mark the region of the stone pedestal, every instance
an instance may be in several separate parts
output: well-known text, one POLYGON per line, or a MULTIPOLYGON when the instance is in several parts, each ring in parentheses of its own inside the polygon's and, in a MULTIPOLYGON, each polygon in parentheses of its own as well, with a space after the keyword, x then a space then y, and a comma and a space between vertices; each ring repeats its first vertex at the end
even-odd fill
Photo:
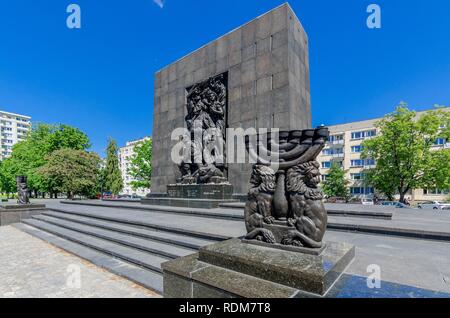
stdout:
POLYGON ((317 253, 306 253, 245 243, 238 239, 232 239, 202 248, 198 253, 161 264, 164 274, 164 297, 188 298, 215 297, 275 298, 310 297, 325 297, 330 289, 339 279, 345 269, 353 259, 355 254, 354 246, 344 243, 327 242, 325 248, 317 253))
POLYGON ((179 184, 167 185, 167 193, 169 198, 199 199, 229 200, 232 199, 233 191, 233 185, 226 183, 222 184, 195 184, 187 185, 179 184))
POLYGON ((227 182, 222 184, 173 184, 167 186, 167 194, 164 196, 149 196, 141 200, 141 203, 145 205, 159 205, 176 207, 199 208, 211 209, 219 207, 220 204, 226 202, 236 202, 232 199, 233 193, 233 186, 227 182))
POLYGON ((12 224, 21 222, 21 220, 31 218, 32 216, 41 214, 41 212, 47 208, 44 204, 30 204, 26 205, 14 204, 8 204, 0 206, 0 226, 4 226, 12 224))

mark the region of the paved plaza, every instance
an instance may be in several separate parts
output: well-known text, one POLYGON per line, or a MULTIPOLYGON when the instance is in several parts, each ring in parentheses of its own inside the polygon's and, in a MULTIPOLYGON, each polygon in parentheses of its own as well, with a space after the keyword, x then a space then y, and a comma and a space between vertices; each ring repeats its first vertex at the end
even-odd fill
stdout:
POLYGON ((158 295, 131 282, 97 267, 81 259, 16 229, 10 226, 0 227, 0 298, 92 298, 144 298, 159 297, 158 295))

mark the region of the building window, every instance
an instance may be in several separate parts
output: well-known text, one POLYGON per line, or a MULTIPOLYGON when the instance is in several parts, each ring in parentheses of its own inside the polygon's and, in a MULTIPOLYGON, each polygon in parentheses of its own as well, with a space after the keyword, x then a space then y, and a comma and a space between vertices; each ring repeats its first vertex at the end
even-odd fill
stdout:
POLYGON ((322 168, 327 169, 327 168, 331 168, 331 162, 329 161, 325 162, 322 162, 322 168))
POLYGON ((351 167, 363 167, 364 165, 364 160, 358 159, 356 160, 351 160, 351 167))
POLYGON ((434 143, 436 145, 441 146, 446 144, 446 139, 442 138, 437 139, 434 143))
POLYGON ((342 134, 338 135, 330 135, 328 139, 328 140, 330 143, 342 141, 344 140, 344 135, 342 134))
POLYGON ((435 188, 436 189, 424 189, 424 195, 446 195, 450 194, 450 189, 448 190, 443 190, 435 188))
POLYGON ((350 190, 351 194, 354 195, 367 195, 374 194, 374 188, 372 187, 351 187, 350 190))
POLYGON ((351 152, 354 153, 361 153, 363 148, 363 146, 362 145, 358 145, 356 146, 352 146, 351 148, 351 152))
POLYGON ((364 173, 351 173, 351 179, 354 180, 364 180, 364 173))
POLYGON ((375 166, 376 163, 374 159, 367 159, 365 160, 361 159, 357 159, 355 160, 351 160, 351 167, 358 167, 371 166, 375 166))
POLYGON ((372 137, 376 136, 376 130, 370 130, 368 131, 364 131, 352 132, 351 135, 351 139, 355 140, 358 139, 363 139, 372 137))
POLYGON ((343 153, 343 148, 328 148, 324 149, 322 153, 324 154, 322 155, 328 155, 343 154, 344 152, 343 153))
POLYGON ((328 175, 321 175, 321 179, 322 181, 326 181, 328 177, 328 175))

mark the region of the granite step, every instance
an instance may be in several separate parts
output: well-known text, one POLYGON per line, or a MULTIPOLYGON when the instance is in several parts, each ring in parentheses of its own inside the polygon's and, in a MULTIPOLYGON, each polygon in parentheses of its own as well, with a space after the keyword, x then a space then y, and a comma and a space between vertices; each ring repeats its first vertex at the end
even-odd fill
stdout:
POLYGON ((188 255, 193 253, 196 250, 175 246, 176 245, 162 243, 157 241, 140 238, 132 235, 124 234, 109 230, 98 228, 90 225, 86 225, 56 218, 48 215, 42 215, 38 216, 32 216, 33 219, 41 221, 67 229, 72 230, 120 244, 157 255, 174 259, 179 257, 188 255))
POLYGON ((95 219, 96 220, 100 220, 113 222, 120 223, 126 225, 130 225, 153 230, 162 231, 174 234, 178 234, 195 238, 205 239, 213 242, 222 241, 231 238, 231 236, 227 236, 216 234, 209 232, 198 231, 188 230, 184 228, 180 227, 176 227, 169 225, 154 224, 148 221, 145 221, 139 218, 129 218, 125 212, 120 217, 116 217, 103 215, 98 215, 94 213, 89 213, 68 208, 65 209, 50 207, 48 209, 49 211, 62 213, 95 219))
POLYGON ((157 273, 162 273, 161 264, 171 259, 171 258, 148 253, 140 250, 104 239, 89 235, 48 223, 44 221, 35 219, 30 219, 21 221, 24 223, 62 238, 85 246, 128 262, 145 268, 146 269, 151 270, 157 273))
POLYGON ((65 200, 60 202, 65 205, 74 205, 98 207, 104 207, 120 209, 138 210, 152 212, 163 212, 175 214, 186 215, 197 217, 207 218, 224 219, 239 220, 244 218, 243 210, 226 210, 219 208, 192 208, 159 205, 144 205, 136 204, 136 202, 128 202, 128 203, 108 201, 103 202, 87 202, 69 201, 65 200))
MULTIPOLYGON (((359 205, 342 207, 338 208, 334 205, 331 206, 325 203, 328 215, 332 216, 345 217, 371 218, 378 219, 382 219, 391 220, 394 214, 391 210, 393 209, 383 209, 386 207, 380 207, 358 206, 359 205)), ((246 203, 238 202, 232 203, 223 203, 218 206, 226 213, 230 213, 233 211, 235 215, 239 211, 243 212, 246 203)))
POLYGON ((112 256, 98 251, 81 244, 63 238, 24 223, 18 223, 13 225, 15 227, 20 230, 83 259, 99 267, 107 270, 112 273, 127 279, 137 284, 161 294, 163 291, 163 276, 158 272, 152 271, 112 256))
POLYGON ((167 232, 149 229, 142 227, 127 225, 120 223, 95 219, 91 217, 86 217, 64 213, 48 211, 41 214, 44 215, 60 219, 97 227, 117 232, 131 235, 178 246, 185 247, 190 249, 197 250, 203 246, 214 243, 214 241, 184 235, 174 234, 167 232))

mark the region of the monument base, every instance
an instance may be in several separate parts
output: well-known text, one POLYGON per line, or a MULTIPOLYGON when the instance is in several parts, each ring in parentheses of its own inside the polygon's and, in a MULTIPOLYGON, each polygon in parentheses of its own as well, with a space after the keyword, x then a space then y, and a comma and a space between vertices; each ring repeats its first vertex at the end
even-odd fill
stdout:
POLYGON ((9 204, 5 205, 0 205, 0 226, 4 226, 12 224, 21 222, 21 220, 31 218, 32 216, 41 214, 41 211, 46 209, 46 205, 42 204, 30 204, 26 205, 14 204, 9 204))
POLYGON ((164 297, 173 298, 206 298, 221 297, 272 298, 313 297, 325 297, 330 289, 339 279, 341 275, 353 259, 355 254, 354 246, 344 243, 328 242, 321 253, 317 255, 244 243, 239 239, 232 239, 204 247, 198 253, 167 262, 162 264, 164 275, 164 297))
POLYGON ((226 200, 231 200, 233 193, 233 186, 228 183, 224 183, 220 184, 186 184, 188 185, 180 184, 167 185, 167 193, 169 198, 197 199, 203 199, 226 200))

